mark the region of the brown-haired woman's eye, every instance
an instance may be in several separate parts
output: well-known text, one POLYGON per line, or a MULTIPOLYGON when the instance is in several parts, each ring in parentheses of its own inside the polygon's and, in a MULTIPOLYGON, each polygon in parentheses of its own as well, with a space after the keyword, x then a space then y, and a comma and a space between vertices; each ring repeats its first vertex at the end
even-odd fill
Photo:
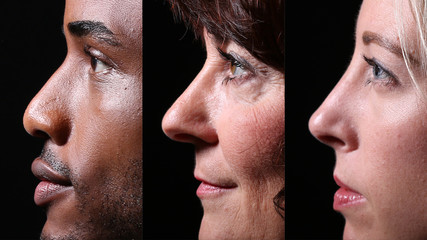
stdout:
POLYGON ((245 69, 242 65, 242 64, 236 61, 231 61, 230 64, 230 71, 232 75, 237 76, 244 74, 246 70, 245 69))

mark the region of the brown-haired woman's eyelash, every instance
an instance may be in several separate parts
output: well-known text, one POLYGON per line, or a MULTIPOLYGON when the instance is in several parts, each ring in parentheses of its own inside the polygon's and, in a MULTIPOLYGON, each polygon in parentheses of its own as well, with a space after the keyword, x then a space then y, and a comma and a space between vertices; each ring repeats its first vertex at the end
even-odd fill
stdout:
POLYGON ((240 66, 254 73, 254 67, 243 58, 237 54, 233 52, 229 53, 224 52, 224 51, 219 48, 217 48, 218 52, 219 52, 221 57, 225 60, 240 66))
POLYGON ((250 64, 243 58, 233 52, 229 53, 224 52, 224 51, 219 48, 217 48, 218 51, 221 57, 222 58, 228 62, 229 62, 230 69, 229 69, 232 75, 232 77, 228 76, 223 80, 223 84, 226 84, 236 78, 240 77, 245 74, 244 72, 248 71, 252 74, 256 73, 252 65, 250 64))

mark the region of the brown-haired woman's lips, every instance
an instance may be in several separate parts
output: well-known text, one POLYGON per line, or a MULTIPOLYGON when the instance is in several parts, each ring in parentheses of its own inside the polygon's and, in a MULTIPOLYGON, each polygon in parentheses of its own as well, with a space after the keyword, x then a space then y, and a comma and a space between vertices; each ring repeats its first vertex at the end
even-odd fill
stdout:
POLYGON ((198 181, 202 181, 198 188, 196 192, 197 196, 201 199, 209 197, 215 197, 219 196, 236 188, 237 188, 237 184, 234 183, 230 181, 223 180, 217 179, 219 180, 207 180, 202 177, 195 175, 195 177, 198 181))
POLYGON ((334 196, 334 201, 333 206, 334 210, 339 211, 340 211, 348 207, 356 206, 366 201, 366 198, 360 193, 355 190, 354 190, 342 182, 341 181, 338 177, 334 175, 334 179, 336 183, 340 187, 336 192, 334 196))
POLYGON ((33 161, 31 168, 34 175, 41 181, 35 189, 34 198, 36 205, 40 206, 44 206, 48 204, 59 197, 68 190, 72 190, 71 181, 67 177, 60 174, 54 170, 44 161, 40 158, 38 158, 33 161))

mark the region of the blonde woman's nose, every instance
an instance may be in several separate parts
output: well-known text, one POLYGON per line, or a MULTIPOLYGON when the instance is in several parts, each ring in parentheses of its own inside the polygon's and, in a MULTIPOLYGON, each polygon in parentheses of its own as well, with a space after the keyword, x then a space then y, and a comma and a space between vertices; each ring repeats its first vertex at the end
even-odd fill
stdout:
POLYGON ((309 121, 309 128, 312 135, 322 142, 332 147, 337 151, 352 151, 357 148, 358 144, 357 133, 357 123, 355 120, 355 110, 354 105, 357 104, 347 89, 348 85, 345 81, 345 79, 341 79, 337 86, 332 91, 322 104, 311 117, 309 121))

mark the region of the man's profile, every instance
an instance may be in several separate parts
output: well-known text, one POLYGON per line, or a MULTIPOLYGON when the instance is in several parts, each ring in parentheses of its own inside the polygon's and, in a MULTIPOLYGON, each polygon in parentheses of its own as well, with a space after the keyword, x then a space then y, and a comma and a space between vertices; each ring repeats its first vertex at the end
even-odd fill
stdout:
POLYGON ((66 0, 63 28, 67 44, 68 52, 65 60, 27 107, 24 117, 24 125, 27 132, 36 137, 45 138, 45 144, 40 156, 34 160, 31 167, 35 176, 41 180, 35 191, 34 198, 36 204, 47 208, 47 219, 42 231, 41 239, 119 239, 142 238, 142 0, 113 0, 109 1, 93 0, 66 0))

